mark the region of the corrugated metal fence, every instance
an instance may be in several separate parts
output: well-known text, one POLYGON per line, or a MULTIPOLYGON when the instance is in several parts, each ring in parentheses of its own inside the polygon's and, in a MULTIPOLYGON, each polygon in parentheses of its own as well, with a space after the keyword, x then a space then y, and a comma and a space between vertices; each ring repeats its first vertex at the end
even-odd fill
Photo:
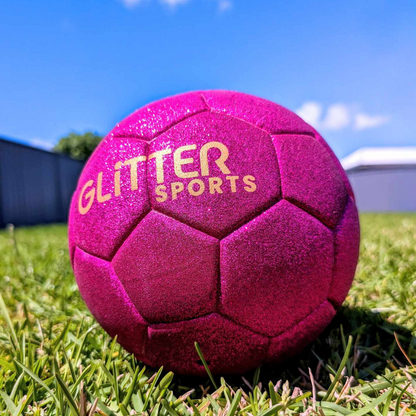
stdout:
POLYGON ((416 166, 408 166, 387 167, 375 167, 359 170, 360 169, 347 171, 348 176, 355 194, 358 209, 362 212, 416 212, 416 166))
POLYGON ((10 223, 17 225, 30 225, 66 221, 71 197, 77 183, 78 178, 83 167, 83 163, 65 156, 45 151, 5 140, 0 138, 0 228, 10 223))

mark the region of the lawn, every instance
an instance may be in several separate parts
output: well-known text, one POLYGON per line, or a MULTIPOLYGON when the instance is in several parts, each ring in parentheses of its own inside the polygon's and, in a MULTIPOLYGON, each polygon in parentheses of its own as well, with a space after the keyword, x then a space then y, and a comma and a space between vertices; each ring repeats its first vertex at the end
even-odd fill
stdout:
POLYGON ((68 259, 66 226, 59 225, 0 231, 0 415, 130 415, 139 414, 175 416, 245 415, 262 416, 302 414, 373 416, 416 414, 416 370, 411 363, 416 360, 416 339, 411 336, 416 328, 416 215, 408 214, 370 215, 361 215, 362 236, 361 257, 354 284, 344 305, 328 329, 299 356, 275 368, 265 366, 243 377, 209 378, 199 379, 177 376, 159 369, 146 368, 109 338, 90 315, 79 294, 68 259))

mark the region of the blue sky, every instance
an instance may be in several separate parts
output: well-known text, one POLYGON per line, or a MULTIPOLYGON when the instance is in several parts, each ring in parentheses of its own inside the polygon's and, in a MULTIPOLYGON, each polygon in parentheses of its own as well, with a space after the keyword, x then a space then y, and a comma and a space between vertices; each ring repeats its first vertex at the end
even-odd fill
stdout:
POLYGON ((395 146, 416 145, 416 2, 412 0, 351 0, 345 1, 261 0, 2 0, 0 7, 0 135, 47 147, 72 130, 81 132, 89 129, 105 134, 119 121, 135 109, 159 98, 187 91, 203 89, 225 89, 241 91, 267 98, 297 112, 319 129, 340 158, 363 146, 395 146))

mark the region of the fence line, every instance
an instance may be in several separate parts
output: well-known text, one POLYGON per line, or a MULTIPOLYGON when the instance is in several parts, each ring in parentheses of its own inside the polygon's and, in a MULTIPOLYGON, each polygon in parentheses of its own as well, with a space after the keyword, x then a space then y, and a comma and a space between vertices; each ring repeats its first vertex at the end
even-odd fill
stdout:
POLYGON ((77 181, 83 167, 83 162, 74 160, 64 155, 57 154, 10 141, 0 138, 0 228, 10 223, 16 225, 31 225, 58 222, 63 222, 67 220, 69 207, 72 194, 76 187, 77 181))

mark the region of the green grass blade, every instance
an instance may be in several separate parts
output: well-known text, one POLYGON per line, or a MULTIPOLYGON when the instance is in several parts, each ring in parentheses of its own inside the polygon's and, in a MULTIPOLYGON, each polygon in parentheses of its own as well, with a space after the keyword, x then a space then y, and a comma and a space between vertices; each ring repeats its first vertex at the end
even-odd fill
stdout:
POLYGON ((254 388, 258 385, 260 377, 261 367, 260 365, 256 370, 253 377, 253 388, 254 388))
POLYGON ((22 372, 17 379, 14 385, 11 393, 10 396, 10 397, 13 401, 15 397, 19 387, 22 379, 23 379, 24 375, 24 373, 22 372))
POLYGON ((201 416, 201 415, 198 409, 195 405, 193 401, 189 396, 187 400, 193 410, 194 414, 194 416, 201 416))
POLYGON ((97 401, 97 405, 102 412, 107 416, 120 416, 115 413, 115 412, 110 409, 103 403, 101 399, 98 399, 97 401))
POLYGON ((14 371, 15 369, 15 368, 12 363, 11 363, 0 357, 0 366, 1 366, 8 369, 10 371, 14 371))
POLYGON ((349 413, 353 416, 362 416, 367 414, 377 407, 380 404, 385 400, 387 399, 390 394, 390 391, 387 391, 387 392, 375 399, 369 404, 362 408, 356 411, 349 413))
POLYGON ((43 381, 35 374, 29 369, 21 363, 16 360, 14 360, 14 361, 18 367, 22 369, 26 374, 43 387, 51 396, 57 405, 59 405, 59 402, 57 398, 50 388, 48 387, 44 381, 43 381))
POLYGON ((218 387, 214 379, 206 361, 200 348, 198 343, 196 341, 194 344, 199 357, 211 381, 214 386, 215 389, 218 389, 218 387))
POLYGON ((169 414, 171 416, 179 416, 179 415, 169 404, 166 399, 163 399, 162 402, 163 407, 164 407, 169 414))
POLYGON ((239 404, 241 400, 242 393, 241 390, 238 390, 235 395, 231 404, 228 414, 228 416, 234 416, 234 415, 236 412, 239 404))
POLYGON ((23 397, 20 401, 18 406, 12 416, 18 416, 22 415, 24 410, 25 410, 26 406, 30 399, 31 398, 29 394, 27 397, 23 397))
POLYGON ((61 343, 61 341, 63 342, 66 337, 70 327, 71 323, 72 320, 70 318, 62 331, 58 337, 54 340, 53 340, 52 344, 54 348, 53 347, 53 352, 54 354, 59 347, 61 343))
POLYGON ((16 348, 17 348, 19 344, 17 336, 7 308, 5 304, 4 300, 0 292, 0 310, 2 313, 5 320, 10 333, 11 338, 15 347, 16 348))
POLYGON ((220 407, 218 403, 213 399, 211 395, 208 394, 207 397, 214 411, 217 413, 220 411, 220 407))
POLYGON ((338 382, 341 376, 341 374, 344 368, 349 357, 353 339, 352 336, 349 336, 347 347, 346 346, 345 352, 338 369, 332 382, 325 395, 322 401, 326 401, 331 394, 333 390, 338 382))
POLYGON ((63 394, 65 395, 68 400, 68 403, 71 408, 73 412, 76 416, 80 416, 77 404, 76 404, 75 400, 69 390, 67 386, 58 373, 55 373, 55 377, 58 384, 62 390, 63 394))
POLYGON ((163 371, 163 367, 161 367, 158 371, 152 383, 150 388, 147 393, 146 396, 145 402, 143 407, 143 411, 146 411, 147 409, 148 404, 153 392, 155 386, 159 378, 162 371, 163 371))
POLYGON ((275 405, 264 411, 260 413, 258 413, 258 416, 271 416, 278 413, 278 412, 283 406, 279 404, 277 405, 275 405))
POLYGON ((75 370, 74 370, 72 361, 69 358, 66 352, 64 344, 61 341, 61 349, 62 353, 70 371, 73 382, 75 382, 76 378, 75 370))
POLYGON ((122 402, 124 406, 127 406, 130 401, 136 387, 137 380, 139 380, 143 374, 145 369, 145 367, 143 367, 141 371, 139 367, 137 366, 129 388, 125 397, 122 402))
POLYGON ((393 386, 390 391, 390 393, 386 400, 385 404, 384 402, 383 412, 383 416, 388 416, 389 408, 394 391, 394 383, 393 386))
POLYGON ((346 408, 336 404, 332 402, 328 402, 322 401, 320 404, 324 410, 327 409, 333 410, 343 415, 347 415, 351 413, 351 411, 350 410, 346 408))
POLYGON ((403 396, 411 384, 411 382, 409 382, 401 392, 396 401, 395 414, 395 416, 399 416, 400 410, 400 408, 401 400, 403 396))
POLYGON ((5 392, 0 390, 0 395, 4 401, 7 407, 11 414, 14 414, 16 410, 16 406, 12 400, 5 392))

